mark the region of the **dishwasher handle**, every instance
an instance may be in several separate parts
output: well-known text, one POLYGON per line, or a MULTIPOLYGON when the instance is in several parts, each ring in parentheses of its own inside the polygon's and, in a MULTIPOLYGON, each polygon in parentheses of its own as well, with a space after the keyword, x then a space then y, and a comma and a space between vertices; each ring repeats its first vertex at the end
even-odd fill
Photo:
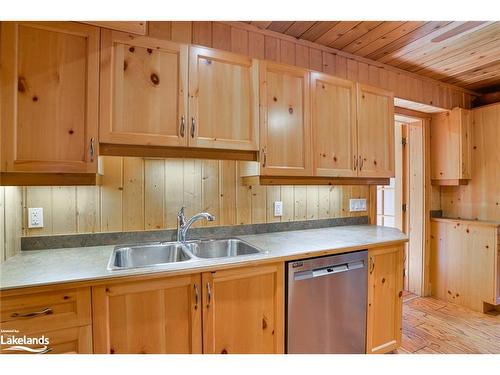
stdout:
POLYGON ((341 264, 333 266, 329 266, 321 268, 305 271, 301 271, 294 273, 294 281, 309 279, 319 277, 332 275, 364 268, 366 263, 362 260, 354 262, 341 264))

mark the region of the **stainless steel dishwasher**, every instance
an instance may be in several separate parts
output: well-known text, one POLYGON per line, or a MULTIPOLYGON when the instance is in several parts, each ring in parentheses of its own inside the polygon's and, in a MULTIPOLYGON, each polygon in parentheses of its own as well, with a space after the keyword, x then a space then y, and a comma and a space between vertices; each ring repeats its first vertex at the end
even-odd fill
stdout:
POLYGON ((342 254, 287 262, 287 323, 286 337, 288 353, 365 353, 366 328, 367 286, 367 250, 342 254))

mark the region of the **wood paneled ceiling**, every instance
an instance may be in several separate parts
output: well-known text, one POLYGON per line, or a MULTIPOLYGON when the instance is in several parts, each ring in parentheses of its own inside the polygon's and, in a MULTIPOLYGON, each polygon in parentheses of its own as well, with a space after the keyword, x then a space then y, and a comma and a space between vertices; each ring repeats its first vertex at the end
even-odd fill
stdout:
POLYGON ((500 22, 480 21, 327 21, 247 21, 258 27, 313 42, 397 67, 408 71, 469 89, 479 91, 485 90, 489 87, 500 85, 500 22))

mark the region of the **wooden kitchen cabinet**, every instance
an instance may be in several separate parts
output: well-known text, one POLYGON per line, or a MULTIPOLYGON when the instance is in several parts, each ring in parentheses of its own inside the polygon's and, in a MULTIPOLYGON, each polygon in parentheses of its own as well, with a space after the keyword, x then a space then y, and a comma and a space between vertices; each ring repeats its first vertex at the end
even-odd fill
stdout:
POLYGON ((480 312, 485 312, 500 304, 500 226, 493 222, 481 222, 470 220, 461 220, 434 218, 431 223, 431 249, 430 274, 433 296, 439 299, 461 305, 480 312))
POLYGON ((256 353, 264 354, 283 353, 284 349, 284 292, 283 288, 284 278, 284 267, 283 263, 232 269, 204 273, 202 277, 203 287, 203 352, 215 354, 256 353))
MULTIPOLYGON (((4 173, 97 173, 99 78, 99 27, 69 22, 1 22, 1 82, 2 164, 0 170, 4 173)), ((16 180, 11 178, 9 182, 14 184, 16 180)))
POLYGON ((308 70, 292 66, 278 64, 268 61, 261 61, 260 66, 260 169, 259 175, 312 176, 311 136, 310 115, 309 74, 308 70))
POLYGON ((450 111, 438 114, 433 116, 431 124, 431 179, 433 184, 440 185, 458 185, 466 183, 468 179, 471 179, 472 127, 472 111, 460 108, 455 108, 450 111))
MULTIPOLYGON (((89 287, 65 289, 56 288, 52 291, 33 292, 22 290, 19 295, 14 291, 2 292, 0 304, 1 319, 0 328, 7 333, 4 334, 5 338, 12 335, 18 337, 26 336, 35 338, 44 335, 49 341, 45 352, 53 354, 60 353, 75 353, 88 354, 92 353, 91 293, 89 287), (9 332, 19 331, 14 334, 9 332)), ((41 345, 27 345, 38 349, 41 345)), ((4 344, 2 350, 10 345, 4 344)))
POLYGON ((188 133, 187 116, 187 70, 188 46, 166 41, 103 29, 101 33, 100 110, 100 123, 99 142, 106 143, 128 145, 159 146, 186 146, 188 133))
POLYGON ((384 177, 389 178, 395 176, 395 170, 394 165, 395 161, 394 134, 395 123, 394 116, 394 98, 393 93, 382 89, 358 83, 357 88, 357 138, 358 160, 357 168, 359 177, 384 177))
POLYGON ((317 176, 352 177, 357 175, 356 164, 357 166, 356 119, 356 83, 338 78, 323 73, 311 72, 311 106, 313 137, 314 169, 317 176))
POLYGON ((242 55, 207 48, 190 46, 189 69, 189 146, 194 147, 246 150, 258 150, 258 118, 259 114, 258 101, 258 61, 242 55))
POLYGON ((171 277, 162 279, 128 282, 92 287, 93 306, 94 353, 125 353, 129 354, 152 353, 202 353, 201 298, 201 274, 190 275, 171 277))
POLYGON ((367 321, 367 333, 366 352, 369 354, 382 353, 386 353, 399 347, 401 342, 402 316, 403 274, 404 269, 403 250, 403 246, 400 245, 369 250, 368 302, 367 321))

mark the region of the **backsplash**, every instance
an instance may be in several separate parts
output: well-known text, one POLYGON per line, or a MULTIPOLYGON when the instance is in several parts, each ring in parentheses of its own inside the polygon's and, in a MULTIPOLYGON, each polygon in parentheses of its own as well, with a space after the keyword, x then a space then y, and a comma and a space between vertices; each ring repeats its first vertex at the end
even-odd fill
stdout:
POLYGON ((201 211, 208 211, 216 216, 216 221, 211 223, 200 222, 197 226, 251 224, 296 221, 357 216, 367 216, 368 212, 349 212, 349 198, 366 198, 368 210, 370 206, 368 186, 243 186, 239 176, 240 162, 232 161, 177 159, 153 159, 122 157, 102 157, 103 174, 101 186, 55 187, 23 187, 23 236, 132 231, 176 228, 177 212, 183 204, 186 208, 186 217, 201 211), (42 207, 44 211, 44 228, 27 229, 27 207, 42 207), (283 201, 283 217, 274 217, 273 201, 283 201))

